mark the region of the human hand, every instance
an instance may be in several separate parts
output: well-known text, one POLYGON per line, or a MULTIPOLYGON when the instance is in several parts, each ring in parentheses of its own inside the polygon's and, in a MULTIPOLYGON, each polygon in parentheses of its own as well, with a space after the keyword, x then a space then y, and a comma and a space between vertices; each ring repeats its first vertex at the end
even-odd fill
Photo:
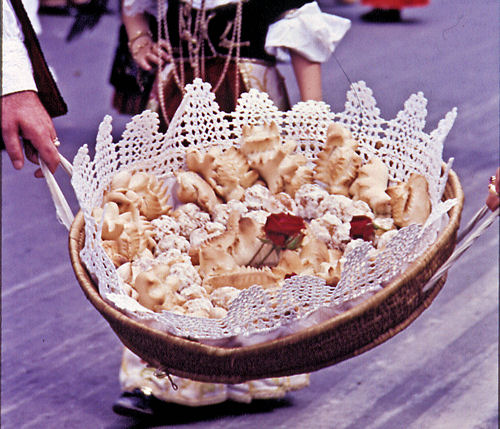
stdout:
POLYGON ((154 67, 157 66, 162 62, 167 62, 171 59, 167 49, 168 45, 165 40, 161 40, 157 43, 154 43, 150 37, 145 36, 137 40, 130 46, 131 54, 135 62, 144 70, 149 71, 154 67))
MULTIPOLYGON (((6 150, 15 169, 20 169, 24 166, 23 144, 26 158, 32 162, 38 165, 38 155, 44 161, 53 173, 56 169, 60 161, 58 151, 56 147, 57 135, 51 118, 41 102, 36 91, 22 91, 2 96, 1 120, 2 134, 6 150)), ((35 172, 35 177, 42 178, 43 174, 39 168, 35 172)))
POLYGON ((496 170, 496 175, 491 177, 490 182, 488 195, 486 199, 486 204, 491 211, 495 211, 499 207, 500 203, 499 195, 500 179, 500 167, 496 170))

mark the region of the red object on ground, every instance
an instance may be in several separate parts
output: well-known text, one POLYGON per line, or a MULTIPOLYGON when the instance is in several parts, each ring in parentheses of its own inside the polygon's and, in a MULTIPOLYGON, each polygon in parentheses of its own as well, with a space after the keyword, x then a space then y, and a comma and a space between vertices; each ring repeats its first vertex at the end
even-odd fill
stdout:
POLYGON ((412 7, 425 6, 429 4, 431 0, 362 0, 362 4, 365 5, 372 6, 373 8, 386 9, 402 9, 408 7, 412 7))

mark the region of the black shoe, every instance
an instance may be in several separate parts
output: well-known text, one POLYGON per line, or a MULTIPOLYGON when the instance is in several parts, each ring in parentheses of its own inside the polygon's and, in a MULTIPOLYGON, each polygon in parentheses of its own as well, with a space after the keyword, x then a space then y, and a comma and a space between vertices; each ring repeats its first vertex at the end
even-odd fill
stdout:
POLYGON ((401 22, 401 14, 400 10, 396 9, 374 9, 360 16, 363 21, 369 22, 388 23, 401 22))
POLYGON ((163 402, 152 395, 147 395, 139 389, 136 389, 131 392, 123 392, 113 405, 113 411, 120 415, 139 418, 149 417, 153 417, 163 402))

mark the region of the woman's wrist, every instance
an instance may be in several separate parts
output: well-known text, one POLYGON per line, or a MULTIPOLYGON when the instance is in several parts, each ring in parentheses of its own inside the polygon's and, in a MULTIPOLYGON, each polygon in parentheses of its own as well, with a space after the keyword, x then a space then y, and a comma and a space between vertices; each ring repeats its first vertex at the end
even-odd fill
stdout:
POLYGON ((138 51, 152 42, 152 33, 148 30, 139 30, 129 37, 128 46, 130 51, 134 56, 134 51, 138 51), (142 40, 144 39, 140 45, 140 46, 136 43, 142 40))

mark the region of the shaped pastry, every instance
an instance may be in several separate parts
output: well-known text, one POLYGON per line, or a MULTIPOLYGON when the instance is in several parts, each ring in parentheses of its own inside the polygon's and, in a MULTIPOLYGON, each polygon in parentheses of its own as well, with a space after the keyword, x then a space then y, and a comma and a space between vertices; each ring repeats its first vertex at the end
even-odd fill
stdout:
MULTIPOLYGON (((264 180, 271 193, 277 193, 283 190, 284 182, 280 169, 281 165, 285 158, 295 150, 297 144, 293 141, 280 142, 280 133, 276 122, 270 124, 266 124, 262 126, 244 126, 242 132, 242 141, 240 149, 245 156, 251 168, 255 169, 264 180)), ((286 167, 287 173, 290 174, 289 167, 286 167)))
POLYGON ((124 221, 119 215, 119 208, 117 204, 112 202, 106 203, 103 208, 103 218, 102 233, 101 235, 104 240, 111 240, 116 239, 120 236, 124 229, 125 225, 124 221))
POLYGON ((391 213, 390 196, 386 193, 389 177, 388 170, 384 163, 377 157, 373 157, 368 163, 359 168, 358 176, 349 188, 349 192, 352 196, 353 200, 361 200, 366 202, 376 214, 383 215, 387 215, 391 213))
POLYGON ((209 291, 221 287, 231 286, 240 289, 245 289, 257 284, 265 288, 270 288, 275 287, 278 279, 269 267, 258 268, 237 266, 237 267, 230 271, 219 272, 207 277, 203 280, 203 284, 209 291))
POLYGON ((203 279, 213 274, 223 272, 230 271, 238 267, 231 256, 227 252, 225 248, 203 247, 199 250, 199 272, 203 279))
POLYGON ((95 208, 92 212, 93 217, 95 218, 98 224, 102 221, 102 229, 101 238, 104 240, 112 240, 116 239, 120 236, 123 231, 124 227, 124 220, 120 217, 119 208, 117 204, 113 202, 109 202, 105 204, 103 208, 95 208))
POLYGON ((116 204, 119 208, 119 212, 120 214, 136 212, 138 217, 139 213, 139 208, 140 200, 138 195, 134 192, 126 189, 120 190, 113 190, 109 192, 104 194, 103 202, 104 204, 112 202, 116 204))
POLYGON ((157 245, 154 239, 154 229, 150 222, 149 222, 142 216, 141 216, 133 222, 124 223, 124 231, 118 239, 128 241, 129 251, 129 257, 131 261, 142 256, 144 251, 148 251, 152 253, 157 245))
POLYGON ((171 308, 175 306, 184 304, 185 300, 177 292, 177 283, 175 278, 169 277, 170 268, 168 265, 158 264, 152 268, 139 274, 135 280, 134 287, 138 295, 137 301, 145 307, 157 312, 162 310, 171 308))
POLYGON ((210 294, 210 298, 215 307, 216 306, 221 307, 228 310, 231 302, 238 296, 241 291, 239 289, 229 286, 225 287, 221 287, 216 289, 210 294))
POLYGON ((316 238, 309 226, 306 229, 306 233, 301 246, 299 253, 301 259, 303 263, 305 268, 311 267, 313 270, 318 267, 321 263, 330 261, 330 256, 328 248, 326 243, 316 238))
MULTIPOLYGON (((200 268, 204 273, 214 271, 214 267, 207 269, 206 267, 207 261, 212 261, 212 257, 211 252, 224 253, 228 255, 232 258, 232 262, 228 262, 225 258, 221 259, 226 266, 234 267, 247 265, 255 254, 257 253, 262 246, 261 242, 258 238, 262 233, 262 227, 257 222, 250 218, 246 217, 240 217, 237 212, 233 212, 230 216, 226 229, 226 231, 208 240, 201 246, 199 256, 200 268)), ((214 262, 218 265, 218 261, 214 262)))
POLYGON ((390 203, 392 207, 392 216, 394 220, 394 224, 400 227, 404 227, 413 224, 424 224, 428 217, 431 211, 431 206, 430 197, 428 191, 428 183, 424 176, 416 173, 412 173, 407 183, 400 183, 387 189, 387 192, 391 198, 390 203))
POLYGON ((214 307, 208 298, 195 298, 193 299, 187 300, 183 307, 186 311, 185 310, 185 314, 193 317, 210 318, 214 318, 214 307))
POLYGON ((195 203, 203 209, 211 213, 215 206, 220 203, 220 202, 211 186, 199 175, 196 173, 188 171, 189 172, 179 172, 177 175, 177 182, 178 186, 177 191, 177 195, 180 201, 184 203, 195 203))
POLYGON ((107 255, 108 255, 115 267, 119 267, 125 263, 130 262, 128 249, 128 243, 124 242, 121 242, 113 240, 103 240, 102 245, 107 255))
POLYGON ((280 175, 282 178, 284 191, 293 198, 297 190, 304 184, 309 184, 313 182, 313 170, 309 167, 307 158, 301 154, 289 154, 280 165, 280 175))
POLYGON ((260 153, 276 149, 276 148, 280 143, 280 132, 277 125, 274 121, 269 124, 261 125, 243 125, 242 130, 242 140, 240 148, 241 152, 246 156, 256 153, 260 153))
POLYGON ((326 185, 328 191, 333 194, 349 195, 349 187, 357 176, 357 172, 362 163, 361 157, 356 153, 357 143, 352 137, 349 131, 339 124, 332 122, 327 131, 327 139, 323 150, 319 153, 315 163, 314 178, 326 185))
MULTIPOLYGON (((141 203, 139 207, 140 213, 149 220, 154 219, 164 214, 170 213, 172 207, 169 203, 169 196, 167 192, 167 188, 163 186, 157 179, 156 176, 149 175, 146 188, 140 193, 141 197, 141 203)), ((133 186, 133 177, 131 183, 133 186)))
MULTIPOLYGON (((297 250, 290 250, 286 249, 281 252, 279 261, 277 265, 272 268, 273 273, 282 280, 287 276, 293 275, 306 274, 306 268, 297 250)), ((312 270, 310 270, 309 274, 312 274, 312 270)))
POLYGON ((117 173, 113 176, 109 186, 110 191, 112 191, 118 189, 124 189, 128 188, 128 185, 132 176, 132 172, 128 170, 121 170, 121 171, 117 173))
POLYGON ((212 187, 219 196, 226 202, 233 199, 240 200, 244 194, 244 189, 252 185, 258 178, 258 173, 251 169, 245 158, 236 148, 232 147, 224 151, 218 148, 210 148, 207 153, 201 154, 198 150, 194 149, 186 154, 186 163, 189 170, 199 173, 212 187))
POLYGON ((340 260, 343 255, 343 252, 337 249, 329 249, 329 260, 321 263, 318 269, 315 270, 315 275, 325 280, 327 284, 332 285, 336 285, 340 281, 341 273, 341 265, 340 260))
POLYGON ((135 207, 146 219, 151 220, 163 214, 168 214, 171 209, 169 202, 169 196, 166 188, 158 180, 155 175, 142 172, 131 173, 127 169, 116 174, 111 181, 109 189, 104 195, 104 202, 111 201, 117 203, 120 208, 120 213, 130 211, 135 207))
POLYGON ((259 172, 260 176, 264 179, 271 193, 275 194, 283 190, 284 184, 284 178, 281 176, 280 167, 285 157, 295 149, 296 143, 292 141, 289 141, 278 148, 263 153, 259 153, 248 155, 248 158, 250 166, 259 172))
POLYGON ((229 250, 236 264, 242 266, 247 265, 252 258, 259 250, 262 244, 258 237, 262 235, 262 226, 252 219, 247 217, 241 217, 238 222, 237 229, 233 243, 228 250, 229 250))

